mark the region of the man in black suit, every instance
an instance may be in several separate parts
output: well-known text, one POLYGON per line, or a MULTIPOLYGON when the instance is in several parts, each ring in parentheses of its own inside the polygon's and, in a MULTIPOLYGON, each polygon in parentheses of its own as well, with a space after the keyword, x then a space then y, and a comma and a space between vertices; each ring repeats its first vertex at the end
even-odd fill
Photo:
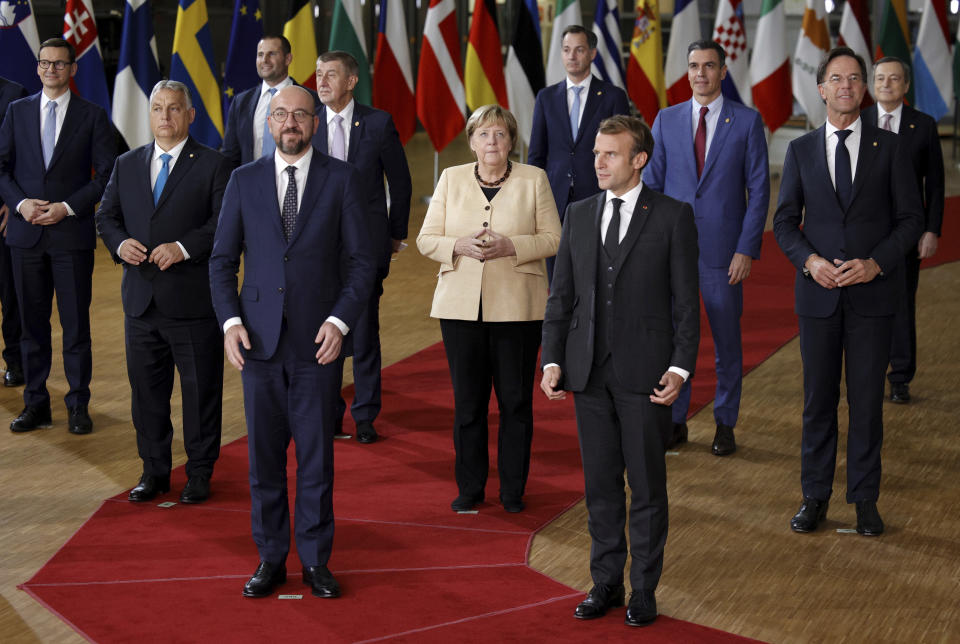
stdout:
POLYGON ((70 388, 64 399, 69 413, 68 430, 75 434, 88 434, 93 430, 88 410, 92 369, 89 311, 96 240, 93 209, 101 197, 116 155, 116 136, 104 109, 70 92, 70 79, 77 71, 75 48, 62 38, 50 38, 40 45, 37 71, 43 86, 42 92, 10 104, 0 130, 0 195, 12 210, 8 220, 6 241, 10 247, 22 324, 21 346, 25 381, 23 412, 9 425, 15 433, 51 426, 50 397, 46 385, 52 359, 50 319, 55 291, 62 332, 64 371, 70 388))
MULTIPOLYGON (((20 345, 21 325, 19 308, 17 302, 10 251, 5 240, 9 209, 0 196, 0 267, 0 309, 2 313, 2 335, 4 346, 2 354, 6 367, 3 382, 4 386, 15 387, 24 384, 20 345)), ((0 125, 8 105, 13 101, 27 96, 26 90, 17 83, 0 77, 0 125)))
POLYGON ((596 173, 602 193, 570 205, 565 220, 543 326, 542 361, 544 365, 541 387, 549 399, 564 398, 563 389, 574 392, 591 538, 591 574, 595 585, 574 613, 578 619, 594 619, 624 602, 623 572, 628 551, 624 530, 625 517, 624 468, 632 491, 629 519, 632 590, 626 617, 628 626, 645 626, 657 617, 655 590, 661 573, 667 530, 667 499, 664 442, 672 430, 670 406, 694 369, 699 341, 699 316, 697 232, 691 206, 644 187, 640 175, 654 148, 649 128, 637 117, 615 116, 601 122, 594 146, 596 173))
POLYGON ((124 305, 127 367, 131 388, 132 418, 137 434, 138 453, 143 461, 143 476, 127 497, 133 502, 148 501, 170 489, 172 424, 170 418, 170 402, 175 368, 179 372, 183 405, 183 431, 188 481, 179 499, 184 503, 200 503, 209 497, 209 482, 219 451, 221 437, 223 357, 220 332, 211 301, 208 264, 223 194, 231 170, 228 161, 218 152, 200 144, 187 134, 195 114, 188 88, 178 81, 162 80, 151 90, 150 119, 155 142, 123 154, 116 162, 96 217, 98 232, 118 263, 123 263, 122 301, 124 305))
MULTIPOLYGON (((390 114, 356 102, 352 94, 358 80, 358 62, 348 52, 332 51, 321 54, 316 64, 318 94, 324 106, 313 143, 321 151, 351 164, 359 170, 368 202, 369 232, 377 251, 377 277, 367 307, 351 333, 355 393, 351 411, 357 430, 357 441, 363 443, 374 443, 378 436, 373 423, 381 409, 381 349, 379 335, 379 301, 383 291, 382 284, 389 272, 391 256, 400 250, 402 241, 406 237, 412 191, 410 172, 402 145, 390 114), (389 203, 384 186, 384 177, 389 187, 389 203)), ((342 420, 347 406, 340 395, 338 417, 340 429, 336 432, 342 436, 342 420)))
POLYGON ((903 98, 908 90, 910 82, 910 66, 896 57, 885 57, 874 63, 874 92, 878 101, 863 112, 863 122, 900 134, 909 152, 923 204, 924 221, 923 232, 918 243, 910 248, 905 258, 906 298, 894 318, 890 357, 890 369, 887 375, 890 385, 890 400, 902 404, 910 401, 909 384, 916 373, 916 336, 915 309, 921 259, 931 257, 937 252, 945 201, 945 175, 943 158, 936 121, 930 116, 903 103, 903 98))
MULTIPOLYGON (((229 109, 221 152, 230 162, 233 168, 265 156, 271 156, 276 148, 269 131, 268 119, 270 101, 278 91, 288 86, 298 84, 288 75, 289 67, 293 59, 291 44, 284 35, 266 35, 258 42, 256 64, 258 76, 262 79, 261 84, 242 92, 234 98, 229 109)), ((320 106, 319 97, 311 91, 317 110, 320 106)))
POLYGON ((881 470, 883 380, 889 353, 893 317, 904 296, 903 262, 905 253, 920 237, 922 218, 919 196, 906 151, 897 136, 867 124, 860 117, 860 106, 866 87, 867 72, 864 60, 846 46, 830 50, 816 72, 819 91, 827 106, 827 123, 790 143, 786 155, 774 225, 777 242, 797 269, 795 290, 803 368, 804 398, 801 464, 802 505, 790 524, 795 532, 813 532, 825 517, 832 490, 838 433, 837 407, 840 394, 841 365, 845 363, 849 417, 847 448, 847 502, 856 504, 857 532, 871 537, 883 533, 884 526, 877 508, 881 470))

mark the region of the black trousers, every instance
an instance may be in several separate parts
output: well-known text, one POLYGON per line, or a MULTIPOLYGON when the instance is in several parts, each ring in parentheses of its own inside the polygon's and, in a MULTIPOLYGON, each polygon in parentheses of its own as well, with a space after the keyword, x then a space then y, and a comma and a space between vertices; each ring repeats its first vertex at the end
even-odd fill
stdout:
POLYGON ((483 500, 489 467, 488 444, 488 413, 491 385, 496 393, 499 409, 498 464, 501 499, 518 500, 523 496, 528 475, 533 428, 532 400, 542 325, 542 321, 501 322, 467 321, 442 319, 440 323, 454 391, 455 415, 453 435, 456 454, 455 476, 460 494, 483 500))
POLYGON ((905 258, 906 299, 894 318, 890 354, 890 369, 887 375, 888 380, 892 383, 911 383, 916 371, 916 295, 918 288, 921 261, 915 244, 905 258))
POLYGON ((173 435, 170 401, 176 370, 180 375, 184 447, 188 458, 185 470, 188 476, 211 476, 220 448, 222 420, 223 348, 222 332, 215 318, 176 319, 163 316, 152 303, 142 316, 125 318, 127 370, 131 387, 132 419, 136 430, 138 451, 144 465, 144 473, 156 476, 168 476, 171 469, 171 444, 173 435))
MULTIPOLYGON (((387 277, 389 266, 379 269, 367 306, 351 330, 350 340, 355 393, 351 408, 351 415, 356 423, 368 422, 372 424, 381 411, 381 347, 379 333, 379 308, 380 298, 383 292, 383 280, 387 277)), ((337 401, 338 432, 342 427, 342 422, 346 409, 346 404, 341 394, 337 401)))
POLYGON ((650 402, 649 395, 627 390, 617 378, 610 358, 598 365, 594 365, 584 391, 573 394, 584 473, 588 526, 591 537, 590 569, 593 581, 598 584, 615 585, 622 583, 628 549, 625 533, 627 514, 623 473, 625 469, 631 492, 629 515, 630 556, 631 560, 630 581, 633 590, 654 591, 661 575, 668 524, 666 470, 663 438, 671 428, 671 407, 650 402))
POLYGON ((21 328, 20 312, 17 300, 10 249, 2 238, 0 240, 0 310, 2 314, 2 335, 4 346, 2 353, 2 357, 8 368, 14 365, 18 366, 22 364, 21 348, 20 344, 21 328))

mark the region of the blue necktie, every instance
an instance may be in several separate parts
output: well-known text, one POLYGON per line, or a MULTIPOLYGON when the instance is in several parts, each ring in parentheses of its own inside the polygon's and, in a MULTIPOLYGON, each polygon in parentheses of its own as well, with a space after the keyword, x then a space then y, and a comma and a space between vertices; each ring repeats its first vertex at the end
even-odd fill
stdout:
MULTIPOLYGON (((268 101, 267 114, 263 126, 262 149, 261 156, 273 156, 276 148, 275 142, 270 131, 269 125, 271 114, 271 108, 268 101)), ((271 88, 267 90, 271 98, 267 100, 271 102, 273 97, 277 92, 277 88, 271 88)))
POLYGON ((837 130, 836 133, 838 141, 835 153, 835 166, 834 170, 835 178, 835 188, 840 204, 845 211, 848 208, 851 200, 852 186, 851 159, 845 143, 846 138, 853 132, 849 130, 837 130))
POLYGON ((169 162, 173 157, 169 154, 164 153, 160 155, 163 165, 157 177, 153 192, 154 203, 157 204, 169 175, 169 162))
POLYGON ((572 138, 576 140, 579 128, 579 119, 581 103, 580 98, 580 93, 583 88, 581 87, 573 87, 569 89, 574 92, 574 96, 572 106, 570 113, 570 121, 572 138))
POLYGON ((42 135, 42 145, 45 168, 48 168, 53 154, 56 142, 56 117, 57 103, 51 100, 48 104, 48 113, 44 125, 42 135))

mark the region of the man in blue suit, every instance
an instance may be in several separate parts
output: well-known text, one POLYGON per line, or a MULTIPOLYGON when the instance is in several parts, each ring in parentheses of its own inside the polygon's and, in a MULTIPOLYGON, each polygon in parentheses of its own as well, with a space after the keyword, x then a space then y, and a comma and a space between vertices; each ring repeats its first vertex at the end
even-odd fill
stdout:
POLYGON ((904 256, 921 236, 923 222, 920 198, 903 138, 865 123, 860 117, 860 106, 866 87, 867 72, 864 60, 847 47, 830 50, 817 70, 817 83, 828 112, 825 125, 793 141, 788 145, 774 223, 775 239, 797 269, 795 291, 803 369, 804 402, 801 450, 802 505, 790 524, 793 532, 814 532, 825 517, 832 490, 837 448, 841 368, 845 364, 849 416, 847 446, 847 502, 856 504, 857 533, 873 537, 885 531, 877 506, 881 474, 882 416, 885 371, 888 362, 893 318, 904 298, 904 256))
MULTIPOLYGON (((21 327, 20 314, 16 296, 10 250, 5 240, 9 209, 0 196, 0 256, 0 309, 2 313, 2 335, 4 346, 2 354, 6 367, 3 382, 4 386, 13 387, 24 384, 20 343, 21 327)), ((0 77, 0 125, 8 105, 12 102, 28 95, 26 90, 17 83, 0 77)))
MULTIPOLYGON (((353 90, 358 80, 358 62, 348 52, 332 51, 320 55, 316 68, 318 93, 325 108, 322 112, 314 144, 320 151, 352 164, 360 173, 368 203, 367 209, 369 234, 376 248, 377 275, 369 302, 352 333, 353 365, 355 392, 351 413, 356 425, 358 443, 373 443, 378 436, 373 424, 381 408, 381 349, 379 335, 379 301, 383 291, 382 284, 388 274, 392 254, 398 252, 407 233, 412 187, 409 168, 399 136, 389 113, 360 104, 354 100, 353 90), (389 207, 384 184, 385 177, 389 188, 389 207)), ((341 427, 346 405, 340 396, 338 419, 341 427)))
MULTIPOLYGON (((629 102, 623 90, 592 75, 591 64, 597 54, 597 35, 579 25, 571 25, 564 30, 562 40, 563 60, 567 76, 564 80, 540 91, 536 98, 528 157, 528 163, 546 171, 560 216, 563 221, 567 204, 592 196, 600 191, 594 167, 593 144, 600 121, 617 114, 629 114, 629 102)), ((554 258, 547 258, 548 274, 552 276, 554 258)))
POLYGON ((210 261, 210 281, 216 315, 223 328, 226 357, 242 374, 248 435, 253 534, 261 562, 243 590, 244 597, 266 597, 286 579, 285 561, 290 548, 290 523, 286 479, 286 453, 291 436, 295 442, 297 459, 295 523, 296 548, 303 567, 303 580, 318 597, 338 597, 341 589, 327 567, 333 538, 333 437, 343 362, 341 351, 343 340, 365 309, 377 270, 374 249, 366 221, 366 198, 361 177, 353 167, 321 153, 309 144, 317 124, 311 93, 299 86, 282 89, 271 102, 271 130, 277 149, 275 154, 235 170, 226 188, 210 261), (244 281, 238 295, 236 278, 243 255, 244 281))
MULTIPOLYGON (((232 101, 228 115, 221 152, 230 162, 233 168, 265 156, 272 155, 275 147, 269 133, 268 116, 270 100, 280 89, 297 84, 289 75, 289 67, 293 59, 291 44, 284 35, 266 35, 258 42, 256 64, 258 76, 262 79, 261 84, 240 93, 232 101)), ((320 100, 312 91, 316 109, 320 108, 320 100)))
POLYGON ((92 365, 89 313, 96 238, 93 208, 101 197, 116 155, 116 138, 104 109, 71 93, 68 85, 77 68, 74 47, 61 38, 50 38, 40 45, 37 71, 43 85, 42 92, 10 104, 0 130, 0 195, 10 208, 6 240, 10 248, 23 329, 21 342, 25 380, 24 409, 10 425, 15 433, 51 426, 50 398, 46 384, 52 361, 50 319, 55 291, 62 330, 64 370, 70 388, 64 399, 69 412, 68 430, 75 434, 89 434, 93 427, 88 411, 92 365))
MULTIPOLYGON (((715 41, 697 41, 688 46, 688 78, 694 94, 690 101, 659 111, 652 129, 656 144, 643 181, 653 189, 693 205, 698 232, 700 289, 714 341, 717 381, 714 406, 716 430, 712 446, 713 455, 724 456, 736 451, 734 432, 739 410, 743 375, 740 320, 743 306, 742 283, 750 274, 752 260, 760 256, 762 235, 769 202, 769 174, 766 142, 760 113, 731 100, 725 100, 721 92, 721 80, 726 76, 725 51, 715 41)), ((686 419, 690 401, 689 379, 672 408, 673 425, 667 446, 687 441, 686 419)))

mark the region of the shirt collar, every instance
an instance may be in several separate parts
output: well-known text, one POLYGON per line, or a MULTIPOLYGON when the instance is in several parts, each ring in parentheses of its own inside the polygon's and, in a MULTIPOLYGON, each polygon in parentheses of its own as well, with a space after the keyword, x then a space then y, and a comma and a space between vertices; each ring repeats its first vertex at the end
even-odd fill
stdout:
MULTIPOLYGON (((830 136, 839 129, 832 124, 828 119, 825 124, 825 136, 828 140, 830 136)), ((859 116, 856 120, 845 128, 853 133, 859 132, 861 124, 861 119, 859 116)))
POLYGON ((55 99, 50 99, 45 92, 42 92, 43 99, 41 102, 41 109, 48 109, 47 105, 51 102, 56 102, 58 111, 64 109, 68 104, 70 99, 71 91, 65 91, 62 95, 55 99))
POLYGON ((307 173, 313 154, 313 148, 311 144, 308 148, 306 153, 295 162, 291 164, 284 160, 280 155, 279 149, 276 150, 274 155, 275 169, 275 174, 278 179, 290 164, 295 166, 298 173, 307 173))
MULTIPOLYGON (((712 115, 714 114, 718 114, 723 105, 723 95, 722 93, 710 103, 705 106, 708 107, 708 114, 712 115)), ((699 117, 700 110, 703 105, 697 101, 695 97, 691 97, 691 107, 694 114, 699 117)))
POLYGON ((895 109, 889 112, 885 111, 881 105, 877 102, 878 123, 881 128, 882 126, 881 122, 882 118, 885 114, 890 114, 894 116, 894 120, 899 121, 902 115, 903 107, 903 102, 901 102, 895 109))
POLYGON ((329 127, 330 126, 335 116, 339 114, 343 119, 345 124, 349 124, 352 119, 353 111, 354 113, 355 103, 352 97, 348 104, 339 112, 335 112, 329 107, 325 105, 326 121, 329 127))
POLYGON ((629 212, 633 212, 635 206, 643 187, 642 179, 635 187, 618 197, 611 191, 607 189, 605 196, 605 203, 610 201, 615 198, 619 198, 624 202, 622 208, 626 207, 629 212))
POLYGON ((262 81, 261 86, 261 90, 260 95, 261 97, 272 88, 274 88, 278 91, 283 89, 286 87, 293 85, 293 81, 288 75, 287 77, 275 85, 271 87, 266 81, 262 81))
POLYGON ((181 142, 168 151, 164 151, 155 140, 154 147, 153 160, 159 159, 162 154, 169 154, 174 162, 177 160, 185 145, 187 138, 184 138, 181 142))
POLYGON ((565 77, 566 86, 566 90, 569 92, 570 89, 574 87, 579 87, 583 88, 588 89, 592 79, 592 75, 588 75, 584 80, 579 83, 573 83, 569 77, 565 77))

